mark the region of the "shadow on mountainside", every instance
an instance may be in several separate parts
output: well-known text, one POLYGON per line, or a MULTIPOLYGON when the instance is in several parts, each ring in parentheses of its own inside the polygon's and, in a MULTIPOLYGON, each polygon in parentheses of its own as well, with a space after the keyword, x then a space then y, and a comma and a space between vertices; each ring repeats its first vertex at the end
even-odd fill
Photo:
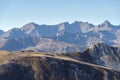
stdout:
POLYGON ((11 63, 13 64, 8 64, 0 66, 0 80, 35 80, 34 77, 34 72, 31 66, 26 67, 22 65, 11 63))

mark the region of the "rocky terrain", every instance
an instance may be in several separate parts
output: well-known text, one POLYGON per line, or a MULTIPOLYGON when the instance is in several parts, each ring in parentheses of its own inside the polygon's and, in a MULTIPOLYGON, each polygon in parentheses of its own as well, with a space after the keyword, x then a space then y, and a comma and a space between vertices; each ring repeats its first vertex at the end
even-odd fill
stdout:
POLYGON ((0 31, 0 80, 120 80, 120 25, 112 25, 109 21, 105 20, 102 24, 96 25, 86 22, 74 21, 76 22, 70 23, 66 22, 54 25, 40 25, 32 22, 25 25, 20 28, 14 28, 10 30, 5 32, 1 30, 0 31))
POLYGON ((1 30, 0 31, 0 50, 16 51, 25 50, 34 50, 40 52, 81 52, 85 50, 91 46, 92 45, 94 45, 98 43, 105 43, 112 46, 116 46, 116 47, 120 46, 120 26, 111 24, 110 22, 106 20, 103 23, 96 25, 86 22, 76 21, 72 23, 66 22, 61 23, 54 25, 40 25, 32 22, 25 25, 20 28, 14 28, 10 30, 5 32, 1 30), (45 46, 48 45, 47 47, 45 46))
POLYGON ((120 70, 120 47, 113 47, 109 46, 106 44, 102 43, 98 43, 98 44, 91 46, 92 47, 86 50, 87 51, 72 53, 73 52, 69 53, 62 53, 58 54, 60 53, 57 54, 61 56, 66 56, 76 59, 80 61, 82 61, 90 63, 99 65, 104 66, 111 68, 120 70))
POLYGON ((15 53, 3 52, 7 54, 1 57, 3 58, 0 58, 0 80, 120 80, 120 71, 114 69, 101 66, 93 64, 86 62, 81 61, 65 56, 61 56, 57 54, 55 55, 45 53, 27 52, 13 52, 15 53))

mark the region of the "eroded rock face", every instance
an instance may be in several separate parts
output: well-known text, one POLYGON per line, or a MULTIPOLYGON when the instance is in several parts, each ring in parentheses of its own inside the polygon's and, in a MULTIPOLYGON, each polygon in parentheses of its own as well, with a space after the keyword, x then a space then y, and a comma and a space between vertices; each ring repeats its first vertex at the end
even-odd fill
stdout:
POLYGON ((17 51, 25 49, 33 50, 41 52, 62 52, 80 52, 88 48, 89 46, 104 42, 105 43, 112 46, 119 46, 120 44, 120 26, 114 25, 113 25, 108 21, 104 21, 104 23, 98 25, 94 25, 90 23, 86 22, 76 21, 72 23, 67 22, 59 23, 61 24, 51 25, 40 25, 32 22, 27 24, 20 28, 16 28, 10 29, 11 30, 5 32, 1 31, 0 32, 0 50, 17 51), (45 45, 50 45, 46 47, 45 45), (57 46, 59 47, 55 48, 53 48, 57 46), (62 45, 59 44, 63 43, 62 44, 62 45), (12 44, 12 49, 11 47, 12 44))
POLYGON ((58 54, 62 56, 67 56, 72 58, 77 59, 77 60, 86 62, 99 65, 108 67, 114 69, 120 70, 120 47, 111 47, 106 44, 102 43, 98 43, 98 44, 91 46, 92 47, 83 52, 80 52, 76 53, 78 52, 74 53, 64 53, 58 54))
POLYGON ((76 63, 76 62, 67 61, 59 59, 52 58, 40 57, 23 57, 25 58, 20 58, 9 63, 4 65, 0 66, 0 80, 120 80, 120 72, 115 71, 113 70, 109 70, 97 67, 90 66, 85 64, 76 63))
POLYGON ((111 47, 105 44, 101 43, 94 45, 91 49, 90 48, 88 52, 91 56, 93 60, 94 58, 94 60, 96 63, 96 64, 109 67, 111 68, 120 70, 120 58, 119 53, 120 55, 119 47, 117 48, 111 47))

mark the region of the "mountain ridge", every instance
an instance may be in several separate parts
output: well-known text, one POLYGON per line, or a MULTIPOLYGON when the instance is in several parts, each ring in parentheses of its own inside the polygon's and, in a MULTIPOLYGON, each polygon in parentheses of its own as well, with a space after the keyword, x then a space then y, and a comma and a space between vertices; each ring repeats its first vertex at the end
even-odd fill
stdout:
POLYGON ((0 80, 14 80, 12 79, 21 80, 56 80, 107 80, 119 80, 120 78, 119 73, 120 75, 120 71, 109 68, 102 66, 92 64, 81 61, 76 60, 68 57, 55 55, 49 55, 44 53, 26 52, 16 52, 12 53, 7 53, 10 55, 6 55, 7 57, 3 58, 5 57, 0 58, 0 76, 0 80), (1 63, 1 61, 2 61, 4 62, 1 63))
MULTIPOLYGON (((110 24, 116 26, 120 26, 120 24, 114 25, 116 24, 111 24, 111 22, 107 20, 104 21, 100 24, 95 24, 95 25, 92 23, 81 21, 76 21, 78 20, 74 21, 70 23, 68 21, 59 23, 57 24, 53 24, 49 26, 56 25, 65 24, 69 24, 80 23, 88 23, 92 25, 97 26, 105 23, 110 24)), ((34 22, 30 22, 20 27, 21 28, 29 24, 33 24, 34 26, 34 24, 39 25, 39 24, 34 22)), ((48 24, 42 24, 39 26, 44 25, 50 25, 48 24)), ((7 31, 1 30, 0 31, 4 32, 8 32, 7 31)), ((16 28, 15 26, 14 28, 16 28)), ((8 29, 8 31, 9 31, 9 30, 8 29)))
MULTIPOLYGON (((28 39, 26 43, 26 38, 32 40, 29 38, 35 37, 39 39, 37 40, 42 39, 42 40, 47 39, 49 43, 49 39, 60 42, 60 43, 63 42, 67 44, 73 44, 77 46, 84 46, 82 47, 87 48, 91 46, 92 45, 99 43, 105 43, 112 46, 119 46, 120 44, 120 35, 119 37, 120 31, 120 26, 112 25, 109 21, 105 20, 102 24, 96 25, 90 24, 92 23, 78 21, 72 22, 74 23, 64 22, 59 24, 53 25, 40 25, 33 22, 31 22, 25 25, 20 28, 14 28, 6 32, 3 32, 0 36, 0 42, 5 45, 0 47, 0 49, 4 49, 3 46, 7 46, 6 47, 8 46, 6 45, 11 46, 7 43, 15 43, 11 41, 16 41, 17 39, 17 43, 21 43, 25 45, 26 44, 30 41, 28 39), (22 43, 21 41, 22 38, 22 43)), ((34 47, 38 45, 35 45, 33 46, 27 46, 28 48, 30 47, 34 47)), ((26 48, 22 47, 18 50, 24 49, 26 48)), ((51 48, 54 43, 55 42, 53 42, 53 44, 51 44, 51 48)), ((39 40, 37 44, 39 44, 40 41, 39 40)), ((32 45, 34 44, 30 43, 28 43, 32 45)), ((42 46, 42 44, 41 44, 38 46, 42 46)), ((52 53, 53 51, 49 49, 52 53)), ((60 45, 58 44, 58 46, 62 46, 60 45)), ((13 50, 11 49, 11 51, 15 51, 13 50)), ((9 49, 9 48, 10 47, 6 48, 9 49)), ((34 39, 33 41, 35 41, 34 39)))

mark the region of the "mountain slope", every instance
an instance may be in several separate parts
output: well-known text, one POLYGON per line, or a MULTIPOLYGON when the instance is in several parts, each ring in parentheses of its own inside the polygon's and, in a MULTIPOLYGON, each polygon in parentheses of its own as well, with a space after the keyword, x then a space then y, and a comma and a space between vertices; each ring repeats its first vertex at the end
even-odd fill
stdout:
POLYGON ((112 48, 109 46, 105 44, 97 44, 93 46, 89 51, 89 53, 95 61, 96 63, 100 65, 109 67, 115 69, 119 69, 120 71, 120 55, 119 57, 120 51, 119 52, 120 47, 119 46, 117 50, 114 50, 114 48, 112 48))
POLYGON ((56 35, 58 29, 57 29, 56 25, 39 25, 35 23, 31 22, 32 23, 29 23, 23 26, 21 29, 22 30, 27 34, 30 36, 43 37, 51 37, 56 35))
POLYGON ((19 38, 23 38, 27 36, 21 29, 17 28, 14 28, 4 33, 1 38, 10 40, 13 39, 19 38))
MULTIPOLYGON (((113 25, 108 21, 107 20, 102 23, 103 24, 96 25, 90 24, 92 23, 76 21, 72 23, 64 22, 59 24, 53 25, 40 25, 32 22, 25 25, 20 28, 14 28, 8 31, 1 34, 0 39, 0 43, 2 43, 2 45, 0 45, 0 49, 8 50, 11 51, 22 50, 28 48, 26 49, 30 49, 31 46, 33 48, 31 49, 36 49, 37 44, 41 43, 38 40, 38 43, 34 42, 29 43, 29 44, 36 43, 34 46, 28 45, 27 45, 29 41, 28 39, 27 41, 26 38, 27 36, 29 40, 29 38, 30 36, 32 38, 36 37, 40 39, 40 38, 46 40, 44 39, 48 39, 48 42, 46 42, 42 43, 48 45, 50 38, 54 43, 50 42, 51 46, 54 44, 57 46, 54 42, 58 42, 58 46, 63 42, 63 43, 68 44, 71 46, 74 44, 76 46, 82 46, 86 48, 91 47, 89 46, 94 45, 98 43, 105 43, 112 46, 120 46, 120 26, 114 25, 113 25), (21 47, 18 49, 16 48, 19 43, 21 44, 22 43, 21 47), (9 46, 14 45, 13 48, 15 49, 13 49, 9 46), (24 41, 26 42, 21 42, 21 38, 24 41), (17 43, 13 43, 14 40, 17 43), (11 43, 13 44, 8 44, 11 43)), ((48 49, 47 48, 45 49, 50 51, 50 52, 54 52, 50 48, 48 49)), ((60 48, 64 49, 64 46, 60 47, 59 46, 59 50, 60 48)), ((74 47, 70 49, 74 49, 76 47, 74 47)), ((38 46, 42 46, 42 44, 41 44, 38 46)), ((84 50, 83 48, 82 52, 84 50)), ((67 51, 68 50, 64 51, 67 52, 67 51)), ((31 40, 34 41, 36 40, 31 40)))
POLYGON ((82 52, 76 53, 78 52, 74 53, 60 53, 59 55, 63 56, 67 56, 72 58, 77 59, 77 60, 86 62, 99 65, 108 67, 109 68, 116 69, 120 70, 120 47, 111 47, 106 44, 102 43, 99 43, 95 45, 90 46, 92 47, 82 52))
POLYGON ((45 38, 41 39, 37 45, 32 47, 28 47, 25 49, 23 50, 31 50, 39 52, 47 52, 54 53, 59 52, 57 53, 65 52, 63 53, 68 52, 80 52, 85 50, 87 48, 83 46, 79 46, 74 44, 64 43, 66 42, 55 41, 51 39, 43 39, 45 38))
POLYGON ((0 37, 4 32, 5 31, 0 30, 0 37))
MULTIPOLYGON (((0 80, 34 80, 120 80, 120 72, 115 70, 110 69, 112 68, 103 67, 96 65, 83 62, 67 57, 62 57, 55 55, 50 55, 43 53, 45 54, 39 53, 39 54, 32 52, 15 52, 17 53, 12 53, 12 54, 7 56, 7 58, 4 58, 4 62, 6 60, 10 60, 5 63, 0 63, 0 80)), ((1 61, 2 57, 0 60, 1 61)))
POLYGON ((39 41, 39 38, 35 37, 26 37, 22 38, 17 38, 9 40, 6 41, 5 44, 4 43, 1 47, 2 50, 14 51, 18 51, 26 48, 31 46, 35 46, 39 41))

